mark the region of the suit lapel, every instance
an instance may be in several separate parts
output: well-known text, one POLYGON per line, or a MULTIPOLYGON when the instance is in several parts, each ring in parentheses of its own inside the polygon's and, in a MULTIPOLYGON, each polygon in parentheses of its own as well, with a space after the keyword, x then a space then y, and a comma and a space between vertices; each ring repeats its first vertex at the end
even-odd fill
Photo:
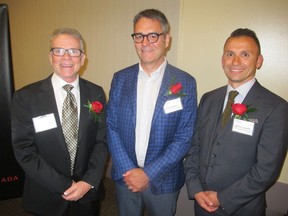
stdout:
POLYGON ((227 86, 223 87, 219 93, 219 97, 217 96, 219 99, 220 100, 216 100, 212 106, 214 106, 218 109, 214 109, 216 110, 215 116, 218 118, 215 118, 214 127, 219 126, 217 125, 221 125, 221 119, 223 111, 223 107, 226 94, 227 87, 225 87, 227 86))
MULTIPOLYGON (((244 99, 242 103, 247 105, 251 105, 256 103, 256 101, 255 101, 257 97, 261 94, 261 85, 257 82, 259 81, 256 81, 244 99)), ((254 108, 256 108, 255 106, 254 108)))
POLYGON ((127 72, 126 86, 125 90, 126 89, 129 100, 131 107, 131 115, 133 118, 133 125, 136 126, 136 117, 137 99, 137 85, 139 68, 139 64, 136 64, 134 68, 133 66, 131 69, 131 72, 127 72))
POLYGON ((50 75, 47 79, 43 80, 43 81, 39 88, 42 92, 39 96, 40 97, 45 99, 43 102, 43 106, 48 107, 52 111, 50 112, 54 114, 57 126, 57 130, 55 130, 55 137, 66 152, 68 153, 65 141, 62 129, 62 127, 59 115, 53 88, 51 80, 51 76, 50 75))
MULTIPOLYGON (((80 109, 79 123, 78 132, 78 143, 82 140, 83 132, 83 127, 84 129, 86 125, 84 124, 88 122, 88 119, 90 114, 88 108, 86 108, 84 107, 85 103, 87 106, 90 93, 90 89, 85 85, 84 81, 80 78, 79 79, 80 97, 80 103, 78 108, 80 109)), ((91 100, 90 102, 92 102, 91 100)))
POLYGON ((216 99, 211 106, 216 107, 216 109, 211 109, 216 111, 215 112, 212 116, 215 115, 216 118, 214 118, 215 120, 212 127, 213 128, 213 132, 211 133, 215 134, 212 139, 211 142, 214 142, 214 140, 218 135, 221 136, 227 132, 228 131, 227 128, 231 128, 229 126, 230 123, 231 125, 231 118, 228 122, 227 125, 223 128, 222 129, 221 123, 221 119, 223 111, 223 106, 226 94, 227 88, 227 86, 225 86, 221 88, 218 94, 216 95, 215 99, 216 99))

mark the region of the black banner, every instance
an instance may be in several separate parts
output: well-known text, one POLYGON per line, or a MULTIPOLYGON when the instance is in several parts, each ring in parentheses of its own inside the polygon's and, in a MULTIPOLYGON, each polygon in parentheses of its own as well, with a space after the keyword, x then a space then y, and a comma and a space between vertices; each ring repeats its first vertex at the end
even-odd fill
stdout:
POLYGON ((8 12, 8 7, 4 4, 0 4, 0 199, 5 199, 9 198, 18 197, 22 195, 23 180, 24 176, 23 171, 15 160, 11 143, 11 133, 10 112, 12 96, 14 89, 12 61, 10 39, 9 21, 8 12))

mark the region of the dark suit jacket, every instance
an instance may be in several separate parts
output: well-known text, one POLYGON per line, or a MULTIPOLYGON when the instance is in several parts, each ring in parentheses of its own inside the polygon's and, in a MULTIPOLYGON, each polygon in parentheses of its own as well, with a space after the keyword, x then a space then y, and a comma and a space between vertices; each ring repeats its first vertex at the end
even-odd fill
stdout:
POLYGON ((288 127, 288 105, 286 101, 264 88, 256 81, 244 100, 243 103, 258 110, 248 114, 249 119, 254 119, 255 123, 253 136, 245 135, 240 133, 232 132, 233 118, 230 119, 226 127, 222 129, 218 123, 222 112, 224 99, 226 92, 226 86, 215 90, 205 94, 202 98, 199 106, 195 130, 193 138, 192 146, 187 156, 185 164, 186 179, 188 192, 190 199, 198 192, 208 190, 217 191, 221 206, 230 214, 237 212, 235 215, 245 215, 262 216, 261 212, 265 211, 265 193, 270 186, 274 183, 279 175, 287 151, 288 137, 287 129, 288 127))
POLYGON ((60 121, 50 76, 46 79, 29 85, 15 92, 12 105, 12 142, 16 159, 26 173, 23 198, 23 206, 26 210, 37 214, 46 215, 60 215, 67 207, 69 202, 64 200, 61 196, 65 190, 71 186, 73 179, 75 182, 82 180, 96 187, 90 190, 79 202, 84 202, 99 199, 100 191, 102 190, 101 181, 108 151, 106 141, 106 134, 105 117, 106 107, 105 96, 102 88, 79 77, 80 97, 80 112, 78 142, 78 146, 73 177, 70 173, 70 162, 69 155, 64 138, 60 121), (57 128, 35 133, 32 118, 52 113, 56 118, 57 128), (88 108, 84 107, 88 100, 92 102, 96 100, 100 101, 104 106, 102 122, 100 123, 95 122, 88 108))
MULTIPOLYGON (((191 145, 193 129, 196 116, 197 103, 196 92, 196 83, 194 78, 190 75, 168 64, 167 64, 158 96, 152 121, 149 142, 145 160, 144 171, 148 175, 152 192, 155 194, 170 193, 179 190, 183 185, 185 180, 184 175, 183 159, 191 145), (186 96, 181 98, 183 109, 167 114, 164 113, 163 107, 166 102, 180 97, 175 95, 165 96, 168 91, 173 79, 177 82, 181 83, 183 87, 183 92, 187 94, 186 96)), ((138 168, 135 150, 136 105, 137 103, 137 84, 139 65, 138 63, 115 74, 112 83, 110 93, 107 117, 108 137, 108 142, 113 164, 112 175, 113 179, 123 184, 122 176, 125 172, 134 168, 138 168)))

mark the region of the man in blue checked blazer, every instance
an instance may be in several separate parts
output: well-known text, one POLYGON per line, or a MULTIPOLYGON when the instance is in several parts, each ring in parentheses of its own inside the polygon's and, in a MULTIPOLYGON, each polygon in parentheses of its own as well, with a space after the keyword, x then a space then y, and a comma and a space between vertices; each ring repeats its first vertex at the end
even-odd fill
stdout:
POLYGON ((115 73, 111 86, 107 115, 108 141, 113 165, 112 174, 116 187, 118 206, 120 216, 141 216, 145 205, 149 215, 174 215, 176 210, 176 204, 179 192, 184 182, 183 160, 191 144, 197 105, 195 79, 190 75, 167 63, 165 55, 170 42, 169 24, 164 14, 158 10, 150 9, 141 12, 134 17, 134 32, 132 36, 137 54, 141 62, 115 73))

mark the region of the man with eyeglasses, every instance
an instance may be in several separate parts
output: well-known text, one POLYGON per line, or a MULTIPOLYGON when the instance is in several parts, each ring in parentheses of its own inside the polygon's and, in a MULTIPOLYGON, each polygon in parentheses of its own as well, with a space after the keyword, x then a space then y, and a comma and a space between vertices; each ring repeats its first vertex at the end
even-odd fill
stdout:
POLYGON ((112 158, 112 177, 115 182, 119 216, 142 216, 144 207, 150 216, 171 216, 175 214, 179 192, 184 183, 183 159, 190 147, 197 106, 196 97, 196 83, 194 78, 187 73, 169 64, 165 58, 166 52, 170 44, 169 24, 164 14, 156 9, 148 9, 137 14, 134 19, 134 32, 131 36, 140 61, 139 63, 124 69, 114 74, 111 86, 107 115, 107 124, 108 144, 112 158))
POLYGON ((99 201, 103 194, 103 186, 101 182, 108 152, 106 140, 106 124, 105 120, 106 106, 106 101, 103 88, 79 77, 79 71, 85 60, 82 35, 76 30, 67 28, 61 28, 54 31, 51 38, 49 57, 53 70, 53 74, 41 81, 29 85, 15 92, 12 105, 12 142, 16 159, 26 173, 23 195, 23 206, 25 210, 37 216, 96 216, 99 212, 99 201), (94 110, 92 105, 97 104, 99 109, 94 110))

